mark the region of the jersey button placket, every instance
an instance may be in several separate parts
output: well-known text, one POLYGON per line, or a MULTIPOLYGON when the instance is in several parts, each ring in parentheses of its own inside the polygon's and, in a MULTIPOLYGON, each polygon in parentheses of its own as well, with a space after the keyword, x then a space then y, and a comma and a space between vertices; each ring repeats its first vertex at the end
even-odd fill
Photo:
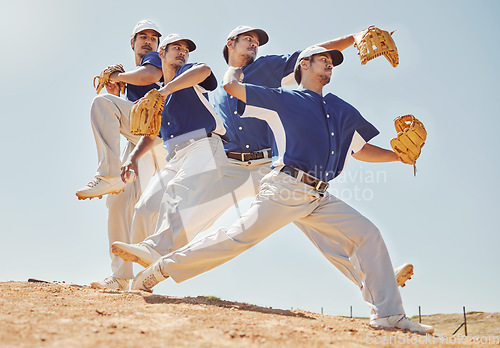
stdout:
MULTIPOLYGON (((323 106, 326 117, 327 128, 329 132, 329 136, 330 135, 328 140, 329 144, 329 148, 333 150, 331 150, 331 155, 333 156, 335 152, 334 153, 333 146, 333 140, 334 132, 330 129, 334 127, 332 127, 330 119, 330 115, 327 108, 327 104, 325 100, 323 100, 323 106)), ((327 170, 330 159, 330 156, 328 156, 325 170, 327 170)), ((326 176, 326 181, 328 181, 329 180, 328 175, 329 177, 329 173, 327 171, 326 176)))

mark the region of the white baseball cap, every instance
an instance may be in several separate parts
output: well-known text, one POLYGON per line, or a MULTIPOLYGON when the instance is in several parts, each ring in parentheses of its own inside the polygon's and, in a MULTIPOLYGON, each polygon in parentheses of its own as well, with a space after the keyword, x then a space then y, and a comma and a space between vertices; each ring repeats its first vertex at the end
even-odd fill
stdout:
POLYGON ((338 50, 332 49, 334 50, 329 50, 323 47, 313 45, 303 50, 300 54, 297 60, 295 65, 294 70, 297 68, 300 63, 301 59, 307 58, 320 53, 325 53, 323 52, 329 53, 332 59, 333 65, 336 66, 340 65, 343 61, 343 54, 338 50))
POLYGON ((250 32, 250 31, 254 32, 258 35, 259 41, 259 46, 263 46, 265 44, 269 41, 269 39, 268 35, 264 30, 255 28, 248 26, 241 25, 232 30, 229 34, 227 38, 227 40, 236 36, 243 33, 250 32))
POLYGON ((138 22, 133 31, 132 36, 133 37, 138 33, 145 30, 149 30, 148 29, 156 31, 158 33, 159 37, 161 37, 161 33, 158 27, 153 21, 149 20, 140 20, 142 21, 138 22))
POLYGON ((166 47, 168 44, 179 41, 184 41, 187 43, 189 51, 190 52, 195 51, 196 47, 195 43, 191 40, 183 37, 180 34, 174 33, 167 35, 162 41, 158 48, 158 51, 162 48, 166 47))

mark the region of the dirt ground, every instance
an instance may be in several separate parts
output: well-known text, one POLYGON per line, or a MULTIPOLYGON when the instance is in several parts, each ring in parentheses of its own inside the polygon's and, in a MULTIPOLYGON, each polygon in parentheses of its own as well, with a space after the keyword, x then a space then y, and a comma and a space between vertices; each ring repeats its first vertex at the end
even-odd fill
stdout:
MULTIPOLYGON (((367 319, 336 317, 298 310, 282 310, 200 296, 195 298, 189 297, 180 298, 135 292, 119 292, 95 290, 85 286, 77 286, 61 283, 25 282, 0 282, 0 347, 309 347, 360 347, 369 345, 390 346, 421 344, 436 346, 460 346, 466 338, 459 334, 450 336, 460 323, 461 314, 425 316, 421 322, 435 325, 437 336, 424 336, 398 331, 373 330, 367 324, 367 319)), ((482 345, 499 347, 498 337, 500 333, 500 313, 472 313, 469 317, 469 336, 491 335, 490 344, 482 345)))

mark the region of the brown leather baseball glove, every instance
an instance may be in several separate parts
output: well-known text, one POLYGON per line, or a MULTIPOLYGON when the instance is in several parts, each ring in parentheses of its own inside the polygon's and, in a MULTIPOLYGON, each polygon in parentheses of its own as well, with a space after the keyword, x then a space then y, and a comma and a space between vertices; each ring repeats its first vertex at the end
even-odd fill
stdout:
POLYGON ((135 103, 131 110, 129 115, 130 129, 131 133, 136 135, 145 136, 155 135, 159 134, 161 123, 161 116, 164 106, 165 100, 158 90, 152 88, 145 96, 135 103))
POLYGON ((394 68, 399 64, 398 51, 392 37, 394 31, 390 33, 384 30, 372 26, 365 31, 361 32, 360 34, 354 35, 354 47, 358 48, 358 53, 360 57, 361 63, 363 65, 369 61, 379 56, 384 55, 394 68))
MULTIPOLYGON (((97 94, 99 94, 101 90, 105 87, 106 84, 110 82, 110 75, 115 72, 126 72, 121 64, 115 64, 117 65, 112 65, 107 67, 101 71, 100 75, 94 77, 93 84, 96 89, 97 94), (96 78, 97 80, 97 87, 96 85, 96 78)), ((123 82, 117 82, 120 87, 121 94, 125 94, 125 83, 123 82)))
POLYGON ((412 115, 406 115, 396 118, 394 121, 395 128, 398 133, 396 137, 391 140, 391 146, 402 162, 414 166, 414 172, 416 173, 415 164, 421 153, 421 149, 424 145, 427 137, 427 133, 423 123, 412 115))

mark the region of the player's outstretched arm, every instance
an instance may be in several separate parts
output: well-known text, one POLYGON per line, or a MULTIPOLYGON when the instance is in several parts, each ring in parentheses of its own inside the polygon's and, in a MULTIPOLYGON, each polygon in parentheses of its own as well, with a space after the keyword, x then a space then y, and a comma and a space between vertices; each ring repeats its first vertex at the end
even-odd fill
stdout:
POLYGON ((354 36, 359 35, 361 35, 369 29, 365 29, 359 33, 355 33, 331 40, 316 44, 318 46, 324 47, 325 48, 329 50, 335 49, 341 51, 345 49, 354 44, 354 36))
POLYGON ((224 75, 223 84, 225 91, 229 94, 245 103, 246 103, 246 90, 245 86, 241 81, 243 80, 243 76, 242 69, 230 66, 224 75))
POLYGON ((352 155, 355 159, 366 162, 388 162, 399 161, 399 158, 396 153, 391 150, 381 148, 367 143, 357 152, 352 155))
MULTIPOLYGON (((166 99, 169 95, 175 92, 180 90, 198 85, 202 83, 209 78, 212 74, 210 67, 205 64, 197 64, 187 70, 178 76, 168 83, 163 87, 159 89, 160 94, 166 99)), ((215 89, 216 85, 216 81, 214 77, 215 82, 213 86, 215 89)))
POLYGON ((163 74, 161 69, 155 66, 150 64, 145 64, 147 65, 141 66, 134 70, 126 72, 116 72, 110 75, 110 82, 122 82, 131 84, 139 86, 144 86, 152 84, 158 82, 161 78, 163 74))

